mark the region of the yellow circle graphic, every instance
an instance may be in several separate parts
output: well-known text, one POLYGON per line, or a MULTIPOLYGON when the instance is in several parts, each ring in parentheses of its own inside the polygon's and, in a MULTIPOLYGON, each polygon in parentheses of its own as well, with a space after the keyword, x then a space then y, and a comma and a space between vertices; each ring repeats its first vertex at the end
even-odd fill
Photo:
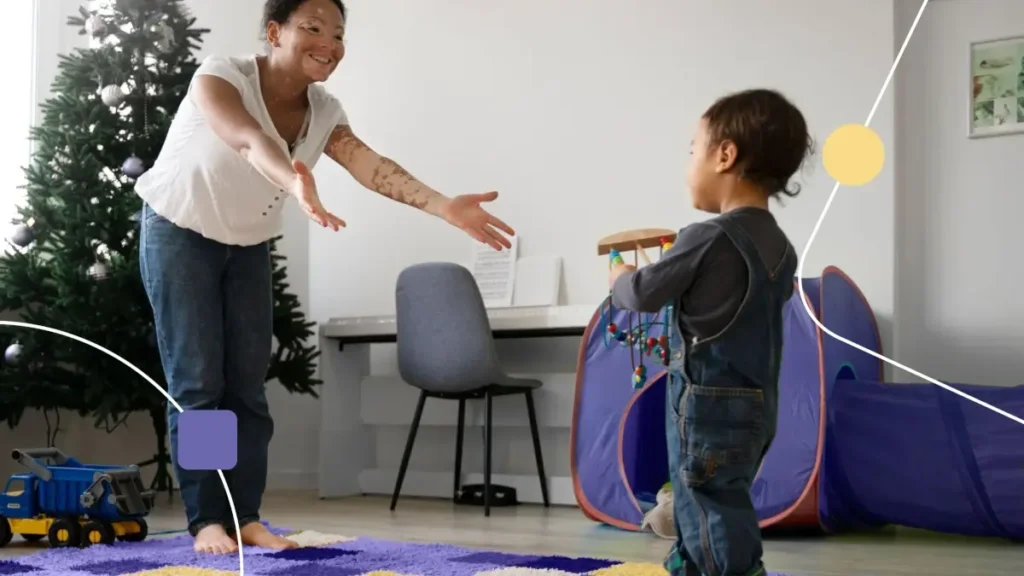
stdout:
POLYGON ((827 139, 822 150, 823 162, 826 170, 833 179, 845 186, 862 186, 872 181, 881 171, 884 165, 885 148, 881 139, 875 131, 865 125, 849 124, 841 127, 832 132, 827 139))

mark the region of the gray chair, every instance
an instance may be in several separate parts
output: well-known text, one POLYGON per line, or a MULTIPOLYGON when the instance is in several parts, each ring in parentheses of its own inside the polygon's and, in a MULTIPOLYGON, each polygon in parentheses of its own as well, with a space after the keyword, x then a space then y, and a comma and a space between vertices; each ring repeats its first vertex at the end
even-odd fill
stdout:
POLYGON ((457 400, 459 404, 453 499, 459 496, 466 400, 484 399, 486 403, 484 462, 484 497, 485 515, 490 516, 491 497, 492 401, 494 397, 521 394, 525 397, 544 505, 550 506, 532 392, 543 384, 538 380, 514 378, 504 373, 498 359, 492 331, 483 301, 475 280, 467 268, 451 263, 427 263, 409 266, 399 274, 396 291, 397 353, 400 374, 404 381, 421 390, 409 433, 391 503, 391 511, 395 509, 427 398, 457 400))

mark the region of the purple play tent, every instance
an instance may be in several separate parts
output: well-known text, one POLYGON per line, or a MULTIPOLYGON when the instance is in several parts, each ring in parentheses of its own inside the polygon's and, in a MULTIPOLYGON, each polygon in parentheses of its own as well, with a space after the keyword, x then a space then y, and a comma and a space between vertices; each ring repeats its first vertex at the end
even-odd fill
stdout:
MULTIPOLYGON (((650 382, 637 392, 629 385, 632 363, 628 349, 605 344, 606 309, 596 311, 581 342, 571 440, 571 471, 577 503, 589 518, 628 530, 639 530, 645 513, 654 504, 657 491, 668 481, 665 429, 665 372, 652 372, 650 382)), ((819 486, 821 482, 827 396, 832 382, 844 367, 867 379, 881 380, 881 361, 830 338, 826 339, 809 317, 797 291, 785 308, 785 345, 781 370, 778 433, 751 491, 762 526, 818 526, 819 486)), ((835 332, 873 351, 881 348, 874 315, 857 286, 838 268, 829 267, 820 278, 804 279, 804 290, 819 320, 835 332)), ((629 323, 628 313, 616 310, 613 321, 621 327, 629 323)))
MULTIPOLYGON (((1024 484, 1024 425, 932 384, 883 384, 882 361, 823 332, 811 319, 797 290, 785 309, 785 342, 781 371, 778 434, 750 491, 762 528, 812 528, 827 532, 870 526, 895 524, 951 533, 1024 539, 1024 500, 1018 496, 1024 484)), ((606 343, 607 309, 603 307, 594 314, 581 342, 571 434, 571 472, 577 503, 588 518, 627 530, 639 530, 646 511, 654 505, 656 493, 668 480, 665 428, 665 372, 651 368, 649 381, 639 391, 631 388, 632 361, 628 348, 606 343)), ((802 280, 809 308, 828 330, 875 353, 882 354, 874 313, 853 281, 836 267, 827 267, 819 278, 802 280)), ((1024 387, 956 386, 960 390, 1017 416, 1024 416, 1024 387)), ((628 314, 617 310, 611 320, 623 328, 631 322, 628 314)), ((661 336, 655 324, 649 335, 661 336)), ((645 364, 660 366, 652 357, 645 364)))

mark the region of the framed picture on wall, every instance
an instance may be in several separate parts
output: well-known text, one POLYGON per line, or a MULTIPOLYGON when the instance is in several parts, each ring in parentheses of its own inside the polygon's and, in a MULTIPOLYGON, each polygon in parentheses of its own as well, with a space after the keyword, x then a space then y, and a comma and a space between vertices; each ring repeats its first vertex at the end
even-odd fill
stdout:
POLYGON ((969 137, 973 138, 1020 133, 1024 133, 1024 35, 1013 38, 1007 38, 970 43, 970 65, 971 75, 969 137))

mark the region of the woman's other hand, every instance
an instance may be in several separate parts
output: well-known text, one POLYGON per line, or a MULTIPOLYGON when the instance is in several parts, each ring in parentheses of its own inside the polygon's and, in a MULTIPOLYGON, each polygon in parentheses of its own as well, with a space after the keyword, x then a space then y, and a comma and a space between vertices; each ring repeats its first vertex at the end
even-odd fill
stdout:
POLYGON ((289 192, 297 199, 300 206, 310 219, 324 227, 330 228, 336 231, 341 227, 345 227, 346 223, 341 219, 327 211, 320 202, 315 182, 312 174, 308 167, 300 161, 294 161, 293 165, 296 175, 289 192))

